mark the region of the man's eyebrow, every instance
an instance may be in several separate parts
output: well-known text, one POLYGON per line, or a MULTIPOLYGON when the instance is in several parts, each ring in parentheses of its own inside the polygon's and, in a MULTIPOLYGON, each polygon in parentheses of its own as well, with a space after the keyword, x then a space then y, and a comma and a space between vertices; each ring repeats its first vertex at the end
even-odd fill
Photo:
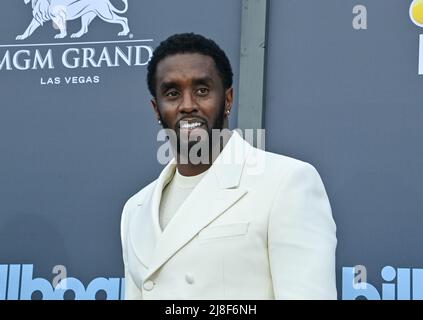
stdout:
MULTIPOLYGON (((205 76, 203 77, 196 78, 192 80, 193 85, 212 85, 214 82, 215 81, 211 78, 213 77, 205 76)), ((172 88, 179 88, 180 85, 179 85, 177 81, 169 80, 171 81, 163 81, 159 86, 161 91, 164 92, 169 89, 172 88)))
POLYGON ((160 90, 164 92, 165 91, 171 88, 177 88, 178 86, 177 82, 173 81, 169 81, 165 82, 167 81, 160 83, 160 90))

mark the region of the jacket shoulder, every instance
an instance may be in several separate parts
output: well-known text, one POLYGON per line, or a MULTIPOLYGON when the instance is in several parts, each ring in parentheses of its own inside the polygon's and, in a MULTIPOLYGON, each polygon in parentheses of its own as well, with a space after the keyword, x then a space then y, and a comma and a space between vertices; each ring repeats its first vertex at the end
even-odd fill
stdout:
POLYGON ((124 207, 123 211, 129 210, 144 202, 145 202, 146 198, 150 195, 153 190, 157 180, 155 180, 135 194, 128 199, 125 204, 124 207))
POLYGON ((263 166, 265 170, 269 174, 279 176, 279 178, 286 178, 287 175, 298 172, 308 172, 313 174, 317 173, 316 168, 311 164, 302 160, 291 157, 284 155, 262 150, 260 149, 254 148, 253 155, 253 161, 257 161, 264 160, 264 164, 263 166))
POLYGON ((143 203, 153 191, 157 180, 155 180, 138 192, 128 199, 124 205, 121 217, 121 231, 122 237, 126 232, 126 230, 130 220, 131 213, 134 212, 138 205, 143 203))

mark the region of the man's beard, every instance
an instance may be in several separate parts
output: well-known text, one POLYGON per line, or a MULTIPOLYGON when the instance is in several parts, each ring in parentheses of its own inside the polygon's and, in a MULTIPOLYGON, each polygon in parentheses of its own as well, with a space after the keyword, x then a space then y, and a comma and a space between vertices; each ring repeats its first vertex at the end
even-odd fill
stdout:
MULTIPOLYGON (((188 136, 188 141, 185 142, 181 140, 181 131, 180 127, 175 128, 176 138, 176 152, 179 156, 181 153, 181 149, 184 150, 184 149, 188 151, 188 154, 195 145, 200 144, 204 147, 207 147, 203 144, 207 144, 208 149, 211 156, 215 143, 221 143, 220 137, 217 142, 212 139, 213 135, 212 134, 213 130, 219 130, 219 131, 223 129, 225 112, 225 104, 223 100, 222 106, 219 110, 219 112, 214 122, 210 127, 208 123, 204 123, 207 127, 206 130, 202 129, 208 134, 201 136, 201 140, 191 140, 188 136), (183 142, 188 144, 187 148, 181 148, 183 142)), ((161 114, 159 113, 160 118, 162 125, 164 129, 172 130, 167 122, 163 118, 161 114)), ((175 148, 175 146, 172 147, 175 148)))

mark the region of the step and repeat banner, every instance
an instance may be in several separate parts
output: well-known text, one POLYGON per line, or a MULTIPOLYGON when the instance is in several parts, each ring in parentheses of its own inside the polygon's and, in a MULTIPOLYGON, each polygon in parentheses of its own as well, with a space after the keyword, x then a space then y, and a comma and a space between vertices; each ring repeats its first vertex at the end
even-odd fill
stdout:
MULTIPOLYGON (((120 216, 123 205, 127 199, 158 176, 161 168, 156 158, 158 125, 153 114, 145 79, 148 62, 155 47, 172 33, 195 32, 214 39, 227 53, 233 65, 236 89, 238 85, 242 0, 236 0, 127 0, 3 0, 0 20, 0 300, 35 299, 122 299, 124 287, 120 237, 120 216)), ((423 299, 423 259, 421 252, 423 217, 423 150, 421 143, 423 132, 423 1, 417 0, 270 0, 269 7, 266 83, 266 149, 312 163, 320 173, 327 189, 337 227, 337 284, 339 299, 423 299)), ((236 127, 236 108, 230 126, 236 127)))
POLYGON ((233 64, 234 72, 238 75, 240 37, 241 1, 155 0, 78 0, 2 0, 0 18, 0 299, 119 299, 124 287, 120 235, 120 218, 123 205, 128 198, 157 177, 161 169, 156 157, 158 125, 152 109, 146 83, 147 65, 153 50, 163 40, 174 33, 195 31, 216 40, 226 51, 233 64), (66 279, 67 292, 57 286, 60 279, 66 279))
POLYGON ((266 122, 268 150, 289 155, 313 163, 321 174, 329 195, 337 228, 338 243, 337 254, 337 278, 339 299, 423 299, 423 260, 421 245, 423 241, 423 150, 422 146, 423 128, 423 77, 422 73, 423 45, 423 1, 385 0, 305 0, 301 1, 283 0, 270 2, 267 84, 267 105, 266 122))

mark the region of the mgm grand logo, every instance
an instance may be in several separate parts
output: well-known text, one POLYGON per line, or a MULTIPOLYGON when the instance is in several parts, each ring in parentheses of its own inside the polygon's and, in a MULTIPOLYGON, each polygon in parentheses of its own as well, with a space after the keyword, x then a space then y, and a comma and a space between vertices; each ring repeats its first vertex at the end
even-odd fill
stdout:
MULTIPOLYGON (((24 32, 16 36, 19 31, 13 36, 16 42, 8 44, 0 43, 0 73, 15 70, 38 70, 62 68, 67 69, 79 69, 130 66, 146 66, 152 57, 153 49, 149 44, 154 40, 150 39, 134 39, 129 26, 128 18, 124 16, 129 9, 128 0, 23 0, 22 6, 25 10, 25 5, 32 6, 32 19, 24 32), (116 40, 82 42, 72 41, 64 42, 63 39, 82 39, 89 31, 89 26, 94 19, 119 26, 116 40), (28 43, 40 30, 44 30, 47 26, 58 30, 54 38, 63 40, 54 40, 48 43, 42 43, 36 42, 28 43), (81 25, 80 29, 68 36, 68 22, 72 20, 80 21, 81 25), (117 9, 120 1, 120 5, 121 9, 117 9)), ((61 83, 56 76, 54 83, 57 84, 61 83)), ((43 77, 40 82, 43 84, 43 77)))

